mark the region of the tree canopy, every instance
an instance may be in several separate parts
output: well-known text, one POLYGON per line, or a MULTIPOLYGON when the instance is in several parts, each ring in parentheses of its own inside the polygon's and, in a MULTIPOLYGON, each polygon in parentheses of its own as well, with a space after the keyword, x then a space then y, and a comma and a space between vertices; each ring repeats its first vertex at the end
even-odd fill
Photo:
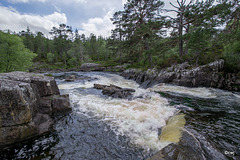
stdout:
POLYGON ((173 3, 170 3, 173 9, 168 9, 164 8, 164 2, 160 0, 127 0, 122 11, 116 11, 111 19, 115 26, 110 37, 103 37, 92 34, 88 36, 79 34, 78 30, 73 31, 72 26, 65 24, 61 24, 52 28, 50 32, 51 38, 47 38, 43 33, 39 32, 33 33, 28 26, 26 30, 16 34, 5 33, 1 32, 1 46, 0 51, 1 55, 1 72, 8 72, 14 70, 26 70, 31 64, 33 57, 34 61, 46 64, 46 67, 65 68, 73 68, 77 69, 82 63, 89 62, 101 63, 105 65, 112 65, 128 63, 133 67, 139 67, 145 69, 152 67, 162 68, 175 63, 181 63, 187 61, 192 64, 205 64, 218 59, 225 59, 226 65, 226 70, 230 72, 239 72, 240 68, 240 15, 239 13, 240 5, 239 1, 233 0, 224 0, 220 1, 210 0, 191 0, 190 2, 185 0, 177 0, 173 3), (170 13, 175 13, 175 16, 170 16, 170 13), (32 52, 37 53, 36 57, 32 52))
POLYGON ((22 41, 18 36, 10 34, 11 33, 4 33, 0 31, 0 72, 20 71, 25 71, 32 65, 32 61, 36 56, 36 54, 32 53, 29 49, 25 48, 25 47, 22 41))

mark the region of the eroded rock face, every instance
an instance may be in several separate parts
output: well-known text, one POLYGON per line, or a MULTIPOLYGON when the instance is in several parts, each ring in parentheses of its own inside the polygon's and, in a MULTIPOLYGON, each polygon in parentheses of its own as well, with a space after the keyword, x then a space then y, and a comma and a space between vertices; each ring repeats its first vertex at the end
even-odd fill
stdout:
POLYGON ((132 92, 136 92, 135 91, 134 89, 124 88, 119 87, 115 85, 110 84, 109 86, 105 85, 98 84, 94 84, 94 88, 99 89, 101 89, 103 94, 106 95, 107 95, 114 98, 130 98, 131 95, 132 97, 132 92))
POLYGON ((30 122, 32 117, 31 116, 33 108, 29 107, 36 105, 36 101, 37 101, 36 97, 33 93, 33 91, 30 85, 26 83, 8 80, 1 80, 0 93, 0 127, 7 127, 20 124, 29 123, 30 122))
POLYGON ((56 114, 65 113, 72 110, 71 109, 68 95, 60 95, 60 93, 56 83, 53 77, 48 77, 41 75, 32 73, 18 72, 13 72, 9 73, 4 73, 0 74, 0 148, 7 145, 22 141, 26 139, 34 137, 50 131, 53 129, 53 119, 56 114))
POLYGON ((141 87, 146 88, 150 87, 156 84, 163 83, 169 83, 178 85, 182 86, 193 87, 211 87, 229 90, 234 91, 240 91, 240 73, 223 73, 224 64, 224 60, 219 60, 199 67, 190 66, 187 62, 169 67, 161 70, 151 69, 143 72, 139 70, 135 69, 130 69, 123 72, 122 75, 126 78, 136 80, 137 83, 141 84, 141 87))

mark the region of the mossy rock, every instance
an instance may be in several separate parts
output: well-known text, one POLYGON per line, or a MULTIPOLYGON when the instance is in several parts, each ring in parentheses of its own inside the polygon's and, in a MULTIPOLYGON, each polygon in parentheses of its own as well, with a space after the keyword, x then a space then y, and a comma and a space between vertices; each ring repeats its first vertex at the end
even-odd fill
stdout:
POLYGON ((44 76, 53 77, 53 75, 51 74, 47 74, 44 76))

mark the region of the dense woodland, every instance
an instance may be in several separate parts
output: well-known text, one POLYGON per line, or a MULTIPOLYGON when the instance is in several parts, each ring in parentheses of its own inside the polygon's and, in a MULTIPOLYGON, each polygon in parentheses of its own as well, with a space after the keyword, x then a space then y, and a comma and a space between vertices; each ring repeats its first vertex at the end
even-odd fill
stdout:
POLYGON ((10 31, 0 31, 0 72, 6 72, 18 70, 26 70, 32 65, 33 61, 41 67, 45 67, 54 69, 59 68, 63 68, 67 69, 71 68, 76 69, 80 67, 82 63, 89 62, 99 63, 107 66, 127 63, 131 64, 130 67, 135 67, 145 69, 153 67, 161 68, 177 63, 181 63, 187 61, 192 64, 199 65, 205 64, 213 61, 217 59, 224 59, 226 64, 225 70, 228 72, 240 72, 240 2, 237 0, 224 0, 220 1, 210 0, 203 1, 193 0, 189 2, 185 0, 177 0, 176 3, 171 3, 173 10, 165 10, 163 1, 157 0, 128 0, 125 5, 123 11, 116 12, 111 19, 115 27, 110 37, 98 37, 92 34, 88 37, 84 35, 79 35, 78 30, 74 31, 68 24, 61 24, 57 27, 53 27, 49 32, 52 37, 48 38, 40 32, 32 33, 30 27, 19 33, 13 33, 10 31), (176 15, 171 17, 172 13, 176 15))

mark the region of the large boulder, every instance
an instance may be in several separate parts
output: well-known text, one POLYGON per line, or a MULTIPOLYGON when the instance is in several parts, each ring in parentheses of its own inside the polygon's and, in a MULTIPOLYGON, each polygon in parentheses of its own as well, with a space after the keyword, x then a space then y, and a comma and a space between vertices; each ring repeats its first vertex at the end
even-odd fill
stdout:
POLYGON ((33 107, 32 108, 29 106, 35 106, 37 102, 37 99, 35 94, 33 94, 33 90, 30 85, 30 84, 27 83, 8 80, 7 80, 2 79, 0 83, 0 127, 6 127, 28 123, 30 122, 32 117, 33 107))
POLYGON ((65 78, 65 81, 70 82, 72 82, 76 80, 76 75, 72 74, 73 75, 70 75, 65 78))
POLYGON ((211 85, 213 85, 213 82, 218 81, 216 78, 215 74, 223 70, 224 64, 224 60, 219 60, 202 66, 192 68, 190 69, 186 69, 181 72, 179 72, 179 74, 178 78, 174 79, 173 82, 175 84, 183 86, 194 87, 202 86, 207 87, 215 87, 211 85))
POLYGON ((106 68, 104 66, 103 68, 100 64, 92 63, 83 63, 80 68, 80 71, 88 72, 91 71, 102 71, 106 68))
POLYGON ((135 92, 135 90, 134 89, 124 88, 119 87, 115 85, 110 84, 109 86, 105 85, 98 84, 94 84, 94 88, 99 89, 101 89, 103 94, 106 95, 107 95, 114 98, 129 98, 131 97, 133 92, 135 92))
POLYGON ((60 95, 60 93, 56 83, 53 77, 49 77, 39 74, 20 72, 13 72, 9 73, 4 73, 0 74, 0 149, 4 146, 8 145, 28 139, 42 134, 51 131, 53 128, 54 121, 54 117, 56 114, 65 113, 71 110, 69 99, 67 95, 60 95))

